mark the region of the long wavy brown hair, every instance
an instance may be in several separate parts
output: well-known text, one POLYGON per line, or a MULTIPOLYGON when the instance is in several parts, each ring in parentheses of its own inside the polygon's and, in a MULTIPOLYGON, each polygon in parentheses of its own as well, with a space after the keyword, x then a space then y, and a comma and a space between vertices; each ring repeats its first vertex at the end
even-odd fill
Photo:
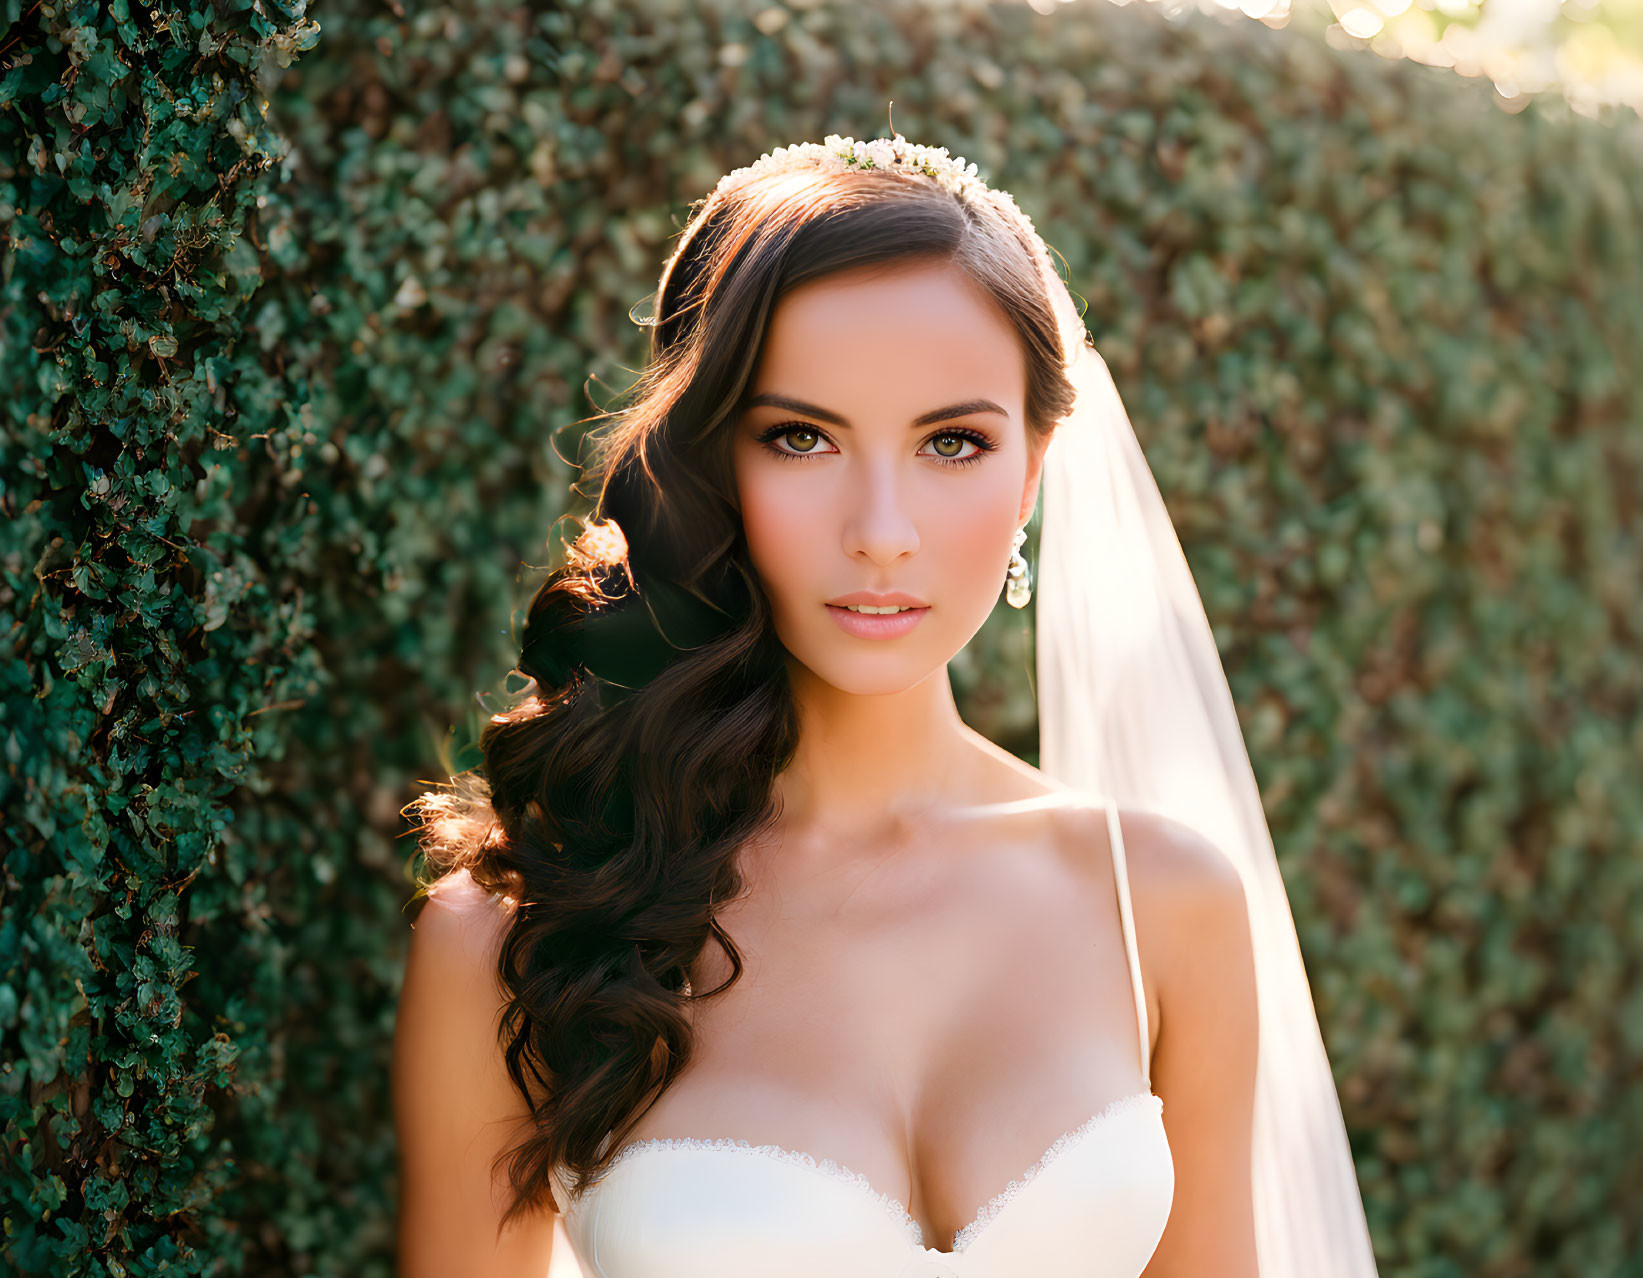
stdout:
POLYGON ((543 1204, 558 1209, 549 1170, 559 1166, 576 1194, 601 1177, 628 1133, 692 1058, 691 1000, 723 994, 741 975, 744 962, 715 912, 743 891, 737 850, 777 820, 774 782, 794 757, 799 731, 782 648, 746 550, 731 462, 732 435, 776 302, 790 289, 840 270, 919 257, 955 263, 992 298, 1018 331, 1027 361, 1025 420, 1036 444, 1073 406, 1054 311, 1037 268, 1033 235, 1009 201, 984 188, 962 197, 925 175, 896 169, 831 170, 800 155, 782 163, 765 162, 698 201, 662 274, 654 305, 650 360, 608 425, 588 435, 595 446, 584 476, 598 487, 593 517, 531 601, 518 671, 532 680, 514 707, 493 715, 478 740, 483 763, 412 802, 429 884, 459 870, 513 904, 498 971, 509 996, 500 1031, 508 1071, 534 1119, 527 1138, 506 1152, 511 1198, 502 1223, 543 1204), (694 992, 686 976, 710 939, 722 947, 733 973, 717 990, 694 992), (664 597, 699 603, 670 634, 653 604, 664 597))

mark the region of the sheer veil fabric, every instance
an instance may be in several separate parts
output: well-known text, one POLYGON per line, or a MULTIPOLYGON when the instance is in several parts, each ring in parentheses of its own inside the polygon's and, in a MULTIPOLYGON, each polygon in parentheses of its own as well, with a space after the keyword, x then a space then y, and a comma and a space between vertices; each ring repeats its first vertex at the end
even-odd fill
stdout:
POLYGON ((1055 306, 1077 400, 1048 445, 1041 488, 1043 508, 1037 581, 1037 686, 1042 771, 1064 783, 1178 820, 1216 843, 1236 865, 1245 887, 1254 949, 1260 1029, 1254 1116, 1252 1175, 1260 1278, 1376 1278, 1373 1251, 1338 1097, 1319 1026, 1285 889, 1220 657, 1187 561, 1108 368, 1090 340, 1077 306, 1035 232, 1040 268, 1055 306))

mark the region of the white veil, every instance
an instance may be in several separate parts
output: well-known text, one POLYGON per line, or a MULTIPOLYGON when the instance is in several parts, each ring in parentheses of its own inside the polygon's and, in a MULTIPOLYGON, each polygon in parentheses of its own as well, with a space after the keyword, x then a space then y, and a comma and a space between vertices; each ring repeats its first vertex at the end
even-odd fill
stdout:
POLYGON ((1260 1030, 1254 1115, 1252 1173, 1259 1278, 1375 1278, 1376 1266, 1346 1133, 1277 859, 1215 641, 1167 510, 1104 361, 1091 343, 1073 299, 1035 233, 1042 271, 1055 304, 1077 402, 1050 440, 1041 486, 1043 509, 1036 588, 1041 769, 1061 782, 1179 820, 1217 844, 1238 867, 1247 897, 1254 950, 1260 1030))

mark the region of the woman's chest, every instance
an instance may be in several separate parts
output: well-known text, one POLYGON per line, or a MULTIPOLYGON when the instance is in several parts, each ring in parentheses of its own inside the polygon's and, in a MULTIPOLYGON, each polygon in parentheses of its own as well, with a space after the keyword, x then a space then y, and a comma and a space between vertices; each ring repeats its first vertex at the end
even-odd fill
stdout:
MULTIPOLYGON (((745 960, 743 975, 725 994, 695 1004, 692 1060, 623 1143, 685 1138, 729 1140, 796 1152, 846 1167, 907 1212, 924 1237, 946 1246, 1007 1183, 1042 1157, 1051 1145, 1114 1101, 1145 1091, 1135 1065, 1136 1038, 1124 954, 1111 906, 1087 877, 1067 872, 1056 858, 1016 849, 1014 863, 955 862, 925 885, 916 866, 885 882, 863 881, 824 900, 771 889, 720 915, 745 960)), ((695 989, 712 989, 729 975, 728 961, 709 957, 694 976, 695 989)))
POLYGON ((1174 1168, 1157 1097, 1144 1092, 1121 1100, 1055 1141, 1040 1159, 987 1201, 951 1241, 936 1242, 900 1201, 851 1169, 795 1150, 718 1141, 673 1141, 624 1147, 603 1182, 566 1215, 567 1234, 588 1278, 754 1278, 779 1273, 791 1278, 1015 1278, 1023 1274, 1056 1274, 1068 1278, 1138 1278, 1161 1239, 1173 1203, 1174 1168))

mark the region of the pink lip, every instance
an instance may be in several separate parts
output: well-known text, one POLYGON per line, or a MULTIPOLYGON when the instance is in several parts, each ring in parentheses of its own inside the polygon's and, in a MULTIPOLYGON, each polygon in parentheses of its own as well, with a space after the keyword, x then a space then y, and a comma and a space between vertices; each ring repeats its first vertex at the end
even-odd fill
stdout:
POLYGON ((844 605, 851 604, 877 607, 896 606, 904 606, 919 608, 927 606, 923 600, 902 592, 877 593, 863 590, 839 596, 825 602, 831 605, 844 605))
POLYGON ((827 610, 844 631, 858 637, 872 639, 892 639, 909 633, 929 610, 928 606, 914 607, 907 611, 894 614, 871 615, 853 612, 842 606, 827 604, 827 610))

